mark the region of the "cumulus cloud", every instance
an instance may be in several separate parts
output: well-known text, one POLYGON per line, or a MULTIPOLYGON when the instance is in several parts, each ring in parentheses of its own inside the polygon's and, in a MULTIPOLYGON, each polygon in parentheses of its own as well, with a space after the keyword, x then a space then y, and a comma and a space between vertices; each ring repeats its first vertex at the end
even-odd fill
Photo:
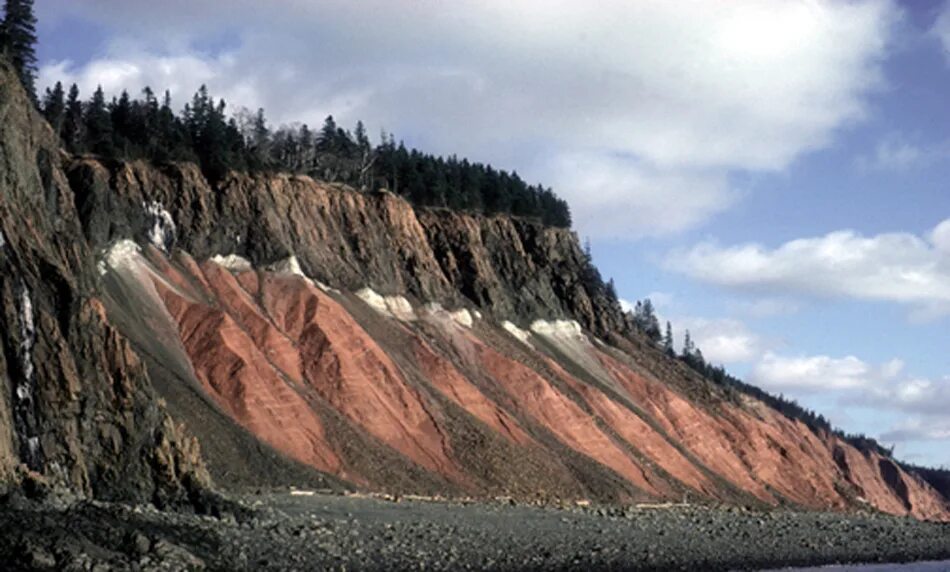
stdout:
POLYGON ((946 418, 947 413, 950 409, 950 377, 936 380, 916 377, 894 379, 889 383, 885 383, 869 388, 868 392, 856 396, 855 402, 874 407, 882 407, 898 410, 906 413, 928 415, 946 418))
POLYGON ((730 187, 724 173, 694 173, 684 170, 659 170, 645 166, 629 158, 595 153, 579 154, 558 154, 540 169, 558 184, 558 191, 570 204, 575 214, 575 220, 585 233, 611 238, 673 233, 690 228, 731 207, 739 195, 730 187))
POLYGON ((950 256, 950 219, 947 219, 939 224, 932 232, 930 236, 930 240, 937 250, 946 256, 950 256))
POLYGON ((900 413, 901 421, 894 424, 880 435, 881 440, 891 443, 910 443, 925 444, 929 442, 950 442, 950 419, 946 416, 950 408, 950 377, 945 377, 941 380, 919 379, 915 378, 903 380, 889 387, 880 388, 871 394, 867 401, 870 406, 883 410, 892 410, 900 413))
POLYGON ((896 358, 876 366, 854 356, 838 358, 822 355, 783 356, 770 351, 765 353, 750 373, 750 381, 766 389, 796 394, 834 392, 838 397, 839 405, 847 407, 864 407, 946 419, 946 413, 950 408, 950 377, 936 380, 906 375, 904 362, 896 358))
POLYGON ((710 363, 732 364, 737 363, 750 362, 762 354, 764 343, 761 337, 751 331, 743 322, 733 319, 722 319, 712 320, 700 318, 682 318, 675 321, 679 331, 676 338, 681 339, 687 329, 697 347, 701 349, 704 357, 710 363))
POLYGON ((827 407, 828 416, 835 424, 853 427, 869 415, 880 421, 898 419, 896 423, 874 427, 869 433, 885 443, 915 443, 926 448, 926 442, 950 441, 950 420, 946 417, 950 408, 950 377, 934 380, 907 375, 903 360, 895 359, 875 366, 855 356, 835 357, 820 355, 787 356, 766 351, 749 375, 749 381, 767 390, 797 397, 806 396, 821 396, 827 407))
POLYGON ((201 83, 238 105, 267 108, 274 120, 316 123, 331 112, 346 125, 361 117, 369 126, 386 128, 436 153, 457 153, 492 162, 550 184, 570 199, 586 234, 616 236, 672 233, 701 224, 736 200, 728 185, 730 172, 783 169, 802 154, 827 146, 841 126, 864 117, 866 96, 881 83, 880 67, 899 10, 886 0, 762 3, 757 1, 668 3, 607 1, 591 5, 565 0, 512 2, 463 0, 451 3, 329 0, 318 3, 290 0, 269 3, 235 0, 224 10, 212 0, 174 0, 158 4, 141 0, 52 0, 42 9, 89 19, 119 35, 102 56, 90 62, 51 62, 43 67, 41 84, 62 78, 78 80, 87 92, 100 82, 110 90, 173 87, 185 97, 201 83), (218 28, 232 29, 238 40, 219 51, 208 49, 201 40, 218 28))
POLYGON ((911 305, 918 317, 939 315, 950 308, 950 252, 947 247, 950 224, 950 219, 942 222, 926 238, 907 233, 890 233, 867 237, 851 231, 838 231, 819 237, 794 240, 772 249, 754 243, 728 247, 709 242, 700 244, 688 250, 673 252, 667 258, 668 267, 707 282, 733 288, 770 293, 800 294, 898 302, 911 305))
POLYGON ((903 364, 892 362, 875 368, 854 356, 835 358, 823 355, 813 356, 782 356, 768 351, 755 366, 750 377, 752 382, 764 388, 780 391, 797 391, 802 392, 815 391, 846 390, 869 387, 877 380, 893 377, 903 364))

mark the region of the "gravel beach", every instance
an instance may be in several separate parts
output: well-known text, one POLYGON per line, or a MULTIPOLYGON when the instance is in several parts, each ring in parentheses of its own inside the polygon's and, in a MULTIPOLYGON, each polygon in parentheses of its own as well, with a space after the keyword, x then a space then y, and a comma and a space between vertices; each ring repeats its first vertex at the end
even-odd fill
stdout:
POLYGON ((34 570, 330 570, 587 569, 723 570, 776 568, 851 562, 895 562, 950 559, 950 525, 873 514, 851 515, 782 511, 763 512, 711 507, 602 507, 551 508, 508 505, 502 502, 471 504, 307 494, 276 493, 239 497, 234 508, 215 517, 159 511, 153 508, 82 502, 78 503, 10 501, 0 510, 0 558, 13 569, 34 570))

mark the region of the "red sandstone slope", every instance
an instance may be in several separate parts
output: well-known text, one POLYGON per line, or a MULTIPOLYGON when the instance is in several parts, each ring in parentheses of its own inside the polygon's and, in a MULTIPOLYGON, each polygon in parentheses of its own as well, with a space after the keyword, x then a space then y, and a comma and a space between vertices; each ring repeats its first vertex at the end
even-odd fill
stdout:
POLYGON ((193 370, 195 380, 220 409, 265 442, 297 461, 369 488, 409 492, 441 490, 453 494, 534 496, 631 501, 688 499, 843 509, 868 504, 885 512, 937 519, 950 519, 946 501, 930 487, 889 460, 862 453, 832 436, 821 436, 754 400, 735 403, 713 392, 700 400, 651 375, 637 360, 659 359, 651 355, 630 355, 592 341, 568 323, 542 324, 521 340, 490 320, 363 292, 361 297, 326 289, 304 276, 246 269, 233 272, 212 261, 197 264, 184 254, 171 262, 153 248, 146 257, 136 256, 114 271, 127 282, 149 280, 157 296, 142 300, 164 315, 193 370), (367 456, 388 461, 368 464, 367 456))

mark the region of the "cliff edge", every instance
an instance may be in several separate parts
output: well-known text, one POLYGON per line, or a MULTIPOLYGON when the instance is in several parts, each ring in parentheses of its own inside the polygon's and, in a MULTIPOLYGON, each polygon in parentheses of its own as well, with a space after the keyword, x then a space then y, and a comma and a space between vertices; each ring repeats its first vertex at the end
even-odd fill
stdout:
POLYGON ((916 474, 877 453, 858 450, 834 435, 815 431, 751 397, 732 395, 669 358, 637 333, 605 291, 573 233, 510 217, 416 208, 389 192, 364 193, 299 176, 230 174, 211 185, 195 165, 112 162, 63 154, 7 69, 0 72, 0 344, 0 482, 40 482, 100 498, 170 502, 200 495, 213 482, 224 487, 283 485, 356 488, 382 492, 563 501, 719 503, 846 510, 869 509, 936 520, 950 519, 947 499, 916 474))

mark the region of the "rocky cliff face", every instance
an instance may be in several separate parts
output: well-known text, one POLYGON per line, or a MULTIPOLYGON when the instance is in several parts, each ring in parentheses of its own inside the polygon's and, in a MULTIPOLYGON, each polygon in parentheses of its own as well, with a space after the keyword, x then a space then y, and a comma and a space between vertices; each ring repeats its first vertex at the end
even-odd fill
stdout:
POLYGON ((602 294, 584 285, 585 257, 573 232, 508 217, 488 217, 432 210, 416 212, 407 202, 387 192, 364 194, 298 176, 262 176, 232 175, 212 188, 194 165, 171 165, 158 168, 138 162, 104 164, 92 159, 71 161, 67 171, 88 241, 100 249, 118 239, 131 238, 150 243, 164 251, 182 249, 201 261, 215 255, 239 255, 259 268, 294 255, 305 274, 336 288, 351 290, 369 287, 383 295, 404 295, 416 300, 439 300, 449 304, 473 304, 498 318, 524 321, 571 317, 598 334, 626 330, 625 318, 602 294))
POLYGON ((164 502, 186 499, 208 482, 195 441, 184 436, 161 406, 141 359, 111 323, 98 296, 97 256, 84 237, 75 195, 61 167, 63 159, 48 126, 37 116, 14 75, 0 67, 0 315, 0 482, 15 483, 25 480, 39 486, 56 486, 104 498, 126 498, 164 502))
MULTIPOLYGON (((843 509, 870 506, 891 513, 938 519, 948 517, 946 500, 922 480, 885 458, 861 452, 831 435, 819 435, 753 399, 735 402, 653 348, 611 348, 570 320, 535 320, 528 329, 495 320, 471 307, 448 307, 439 302, 411 302, 402 296, 383 296, 369 289, 348 292, 309 278, 292 260, 262 270, 239 258, 218 256, 200 263, 180 250, 169 256, 154 246, 124 242, 106 258, 106 284, 111 315, 121 315, 120 300, 137 300, 136 319, 124 318, 124 329, 149 354, 163 353, 179 364, 180 384, 198 388, 212 399, 208 409, 221 411, 263 441, 293 459, 358 486, 391 492, 557 499, 586 498, 614 502, 683 500, 843 509)), ((187 422, 204 439, 214 439, 197 416, 187 422)), ((235 465, 213 458, 212 465, 235 465)))
POLYGON ((865 507, 936 520, 950 517, 945 497, 891 460, 859 451, 831 435, 818 435, 753 399, 736 401, 631 333, 623 315, 590 282, 585 257, 574 234, 519 219, 415 209, 391 193, 362 193, 300 177, 231 175, 213 186, 191 165, 152 166, 62 155, 17 88, 5 79, 0 94, 5 120, 0 128, 0 232, 0 296, 3 352, 0 356, 0 480, 11 482, 30 471, 75 490, 106 497, 165 499, 192 495, 208 483, 205 466, 219 486, 269 485, 346 486, 393 492, 556 499, 719 502, 843 509, 865 507))

